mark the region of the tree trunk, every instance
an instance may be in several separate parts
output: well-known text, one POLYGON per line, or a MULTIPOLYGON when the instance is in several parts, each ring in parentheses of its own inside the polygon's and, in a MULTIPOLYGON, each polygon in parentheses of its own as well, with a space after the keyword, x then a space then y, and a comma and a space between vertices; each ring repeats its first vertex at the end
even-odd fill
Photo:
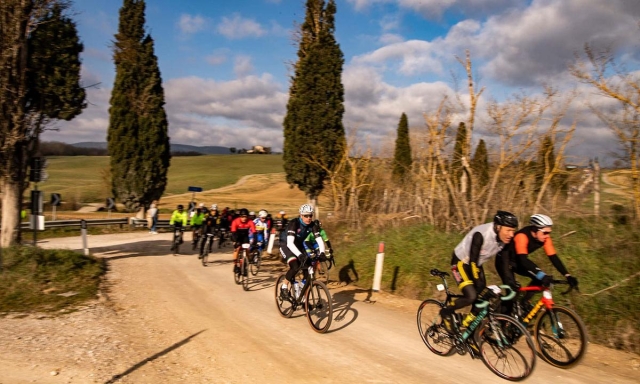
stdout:
POLYGON ((21 188, 19 183, 12 182, 9 178, 3 178, 0 182, 2 193, 2 219, 1 226, 2 230, 0 240, 0 247, 8 247, 17 243, 19 238, 20 215, 21 195, 21 188))
POLYGON ((596 159, 593 164, 593 172, 594 194, 594 214, 596 218, 600 218, 600 168, 599 164, 596 159))

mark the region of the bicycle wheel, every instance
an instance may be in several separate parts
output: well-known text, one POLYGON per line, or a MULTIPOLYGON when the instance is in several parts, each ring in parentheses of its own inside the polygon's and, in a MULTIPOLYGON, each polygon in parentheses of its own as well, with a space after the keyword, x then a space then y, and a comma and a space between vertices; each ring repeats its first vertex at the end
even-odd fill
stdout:
POLYGON ((206 267, 208 264, 208 257, 209 253, 206 249, 206 241, 203 241, 203 243, 201 249, 201 259, 202 265, 206 267))
POLYGON ((281 316, 286 318, 290 318, 294 311, 293 303, 291 302, 290 298, 293 297, 293 291, 290 283, 289 286, 289 298, 284 298, 281 297, 281 287, 283 282, 286 278, 286 273, 282 273, 278 278, 275 285, 275 297, 276 305, 281 316))
POLYGON ((242 258, 241 269, 241 278, 243 289, 243 290, 248 291, 249 287, 248 285, 249 281, 248 282, 249 262, 247 257, 245 253, 242 258))
POLYGON ((236 284, 241 284, 242 282, 242 277, 241 260, 240 256, 238 256, 238 258, 234 263, 234 279, 236 284), (240 269, 236 270, 235 266, 238 266, 239 268, 240 269))
POLYGON ((250 265, 251 274, 254 276, 258 274, 261 264, 261 258, 260 251, 256 251, 249 257, 252 257, 252 261, 250 265))
POLYGON ((180 243, 182 235, 179 235, 174 237, 174 255, 180 254, 179 253, 179 251, 180 243))
POLYGON ((307 291, 305 295, 305 302, 308 321, 314 330, 319 333, 325 333, 330 327, 332 320, 332 297, 327 287, 322 282, 313 280, 311 287, 307 291))
POLYGON ((328 284, 329 282, 330 271, 328 267, 329 263, 326 261, 320 261, 316 269, 316 279, 319 281, 325 283, 323 284, 328 284))
POLYGON ((544 360, 553 365, 560 368, 568 368, 576 364, 584 357, 587 347, 587 335, 585 327, 581 319, 575 312, 568 308, 560 306, 554 306, 551 311, 546 311, 538 317, 534 325, 534 333, 537 346, 541 356, 544 360))
POLYGON ((480 352, 481 359, 488 369, 501 378, 512 381, 519 381, 528 377, 534 369, 536 361, 536 353, 533 341, 526 329, 519 321, 509 316, 496 314, 488 321, 484 321, 477 329, 474 336, 480 352))
POLYGON ((440 316, 440 310, 444 307, 444 303, 433 299, 428 299, 423 301, 419 307, 417 314, 417 324, 420 335, 423 341, 430 351, 440 356, 449 356, 455 352, 453 339, 444 328, 442 324, 442 320, 440 316))

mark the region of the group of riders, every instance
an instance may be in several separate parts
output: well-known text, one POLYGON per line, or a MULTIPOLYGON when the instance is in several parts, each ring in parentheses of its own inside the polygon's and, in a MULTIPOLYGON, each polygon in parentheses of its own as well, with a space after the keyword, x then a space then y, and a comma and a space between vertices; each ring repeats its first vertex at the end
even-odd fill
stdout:
MULTIPOLYGON (((318 257, 321 261, 332 260, 332 253, 329 239, 319 220, 313 220, 314 208, 308 204, 302 205, 299 210, 300 217, 292 220, 288 219, 285 211, 281 211, 274 217, 263 208, 256 213, 245 208, 232 210, 226 207, 219 212, 217 204, 213 204, 208 210, 202 202, 190 216, 183 205, 178 205, 176 210, 171 214, 170 225, 184 229, 189 225, 194 232, 193 241, 195 246, 201 237, 200 246, 200 258, 206 251, 206 238, 219 237, 218 248, 224 243, 227 235, 233 244, 234 274, 238 267, 235 262, 238 256, 242 244, 247 243, 262 253, 269 241, 270 236, 275 236, 280 242, 280 253, 283 259, 290 267, 290 272, 287 277, 291 283, 300 264, 299 257, 304 254, 310 257, 318 257)), ((283 289, 287 288, 286 284, 283 289)))
MULTIPOLYGON (((498 210, 491 222, 473 227, 455 248, 451 257, 451 268, 453 276, 463 296, 444 307, 440 313, 444 327, 451 335, 460 332, 453 317, 455 311, 473 304, 478 299, 486 300, 496 294, 485 281, 484 264, 495 258, 495 267, 503 283, 515 290, 520 288, 515 278, 516 274, 532 279, 529 286, 549 286, 554 279, 529 259, 529 255, 541 247, 555 268, 573 289, 578 287, 578 280, 571 275, 556 253, 551 237, 553 222, 549 216, 542 214, 532 214, 528 225, 520 229, 517 217, 510 212, 498 210)), ((202 229, 203 234, 213 233, 222 229, 229 234, 234 246, 234 267, 242 243, 248 243, 262 252, 271 236, 278 236, 281 259, 290 267, 281 288, 281 297, 289 299, 289 284, 293 284, 294 278, 304 257, 313 256, 325 260, 333 261, 333 252, 327 236, 319 220, 314 220, 314 207, 309 204, 300 205, 298 218, 289 220, 281 210, 275 219, 265 210, 260 210, 257 215, 244 208, 234 211, 226 207, 220 213, 215 203, 208 209, 201 203, 191 217, 189 224, 196 230, 202 229)), ((171 216, 170 224, 186 226, 189 218, 180 204, 171 216)), ((476 318, 478 308, 474 306, 461 324, 465 328, 476 318)), ((527 301, 532 297, 524 295, 523 300, 527 301)))

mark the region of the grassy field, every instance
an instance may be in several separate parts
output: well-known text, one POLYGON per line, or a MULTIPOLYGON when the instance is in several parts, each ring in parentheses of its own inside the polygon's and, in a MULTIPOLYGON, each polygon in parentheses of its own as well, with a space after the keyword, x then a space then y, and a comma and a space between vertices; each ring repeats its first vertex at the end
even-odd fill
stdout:
MULTIPOLYGON (((237 182, 242 177, 249 174, 262 174, 283 173, 282 155, 208 155, 206 156, 182 157, 172 157, 168 175, 169 182, 164 196, 178 195, 186 193, 189 186, 197 186, 207 190, 223 187, 237 182)), ((52 193, 60 193, 63 201, 81 204, 97 202, 104 202, 107 197, 111 197, 110 188, 105 182, 103 176, 109 168, 109 158, 97 156, 69 156, 67 157, 50 157, 47 172, 50 176, 46 182, 39 183, 38 188, 46 193, 47 198, 52 193)))

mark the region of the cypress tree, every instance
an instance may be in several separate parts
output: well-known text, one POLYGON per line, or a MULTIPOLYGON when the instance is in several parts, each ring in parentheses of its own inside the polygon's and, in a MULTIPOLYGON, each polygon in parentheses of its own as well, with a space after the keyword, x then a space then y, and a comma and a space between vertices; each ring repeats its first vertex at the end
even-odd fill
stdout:
POLYGON ((110 121, 107 140, 110 157, 112 180, 112 192, 117 199, 125 204, 128 209, 134 211, 142 207, 148 207, 152 201, 161 197, 166 186, 168 169, 170 162, 170 150, 167 119, 164 107, 164 94, 160 72, 154 50, 153 38, 144 32, 145 14, 145 2, 141 0, 125 0, 120 12, 119 27, 114 43, 114 60, 116 67, 116 76, 110 102, 110 121))
POLYGON ((397 136, 395 144, 395 148, 393 164, 393 176, 398 179, 404 180, 407 174, 410 172, 412 164, 412 158, 407 117, 405 113, 402 113, 397 130, 397 136))
POLYGON ((327 175, 327 171, 333 168, 335 161, 341 157, 346 141, 342 119, 344 112, 344 90, 341 79, 342 69, 344 61, 342 52, 334 37, 336 5, 334 0, 329 0, 326 5, 324 0, 307 0, 305 20, 301 26, 298 59, 294 67, 294 77, 292 78, 286 116, 284 120, 284 143, 283 158, 287 182, 291 185, 297 185, 310 199, 314 199, 323 191, 323 183, 327 175))
POLYGON ((467 141, 467 133, 466 126, 464 122, 460 122, 458 128, 456 135, 454 148, 451 165, 451 171, 456 181, 459 181, 463 171, 461 158, 467 155, 466 145, 467 141))
POLYGON ((79 55, 84 50, 78 36, 75 22, 64 14, 72 3, 60 1, 31 1, 2 0, 0 4, 0 78, 0 154, 0 188, 2 192, 2 229, 0 246, 8 246, 20 241, 20 210, 24 191, 28 186, 26 180, 28 159, 37 152, 40 134, 52 120, 70 120, 79 114, 85 106, 85 91, 80 85, 80 62, 79 55))
POLYGON ((475 179, 479 187, 483 186, 487 184, 489 180, 489 167, 488 154, 485 142, 481 139, 476 149, 472 162, 471 167, 474 173, 475 179))

